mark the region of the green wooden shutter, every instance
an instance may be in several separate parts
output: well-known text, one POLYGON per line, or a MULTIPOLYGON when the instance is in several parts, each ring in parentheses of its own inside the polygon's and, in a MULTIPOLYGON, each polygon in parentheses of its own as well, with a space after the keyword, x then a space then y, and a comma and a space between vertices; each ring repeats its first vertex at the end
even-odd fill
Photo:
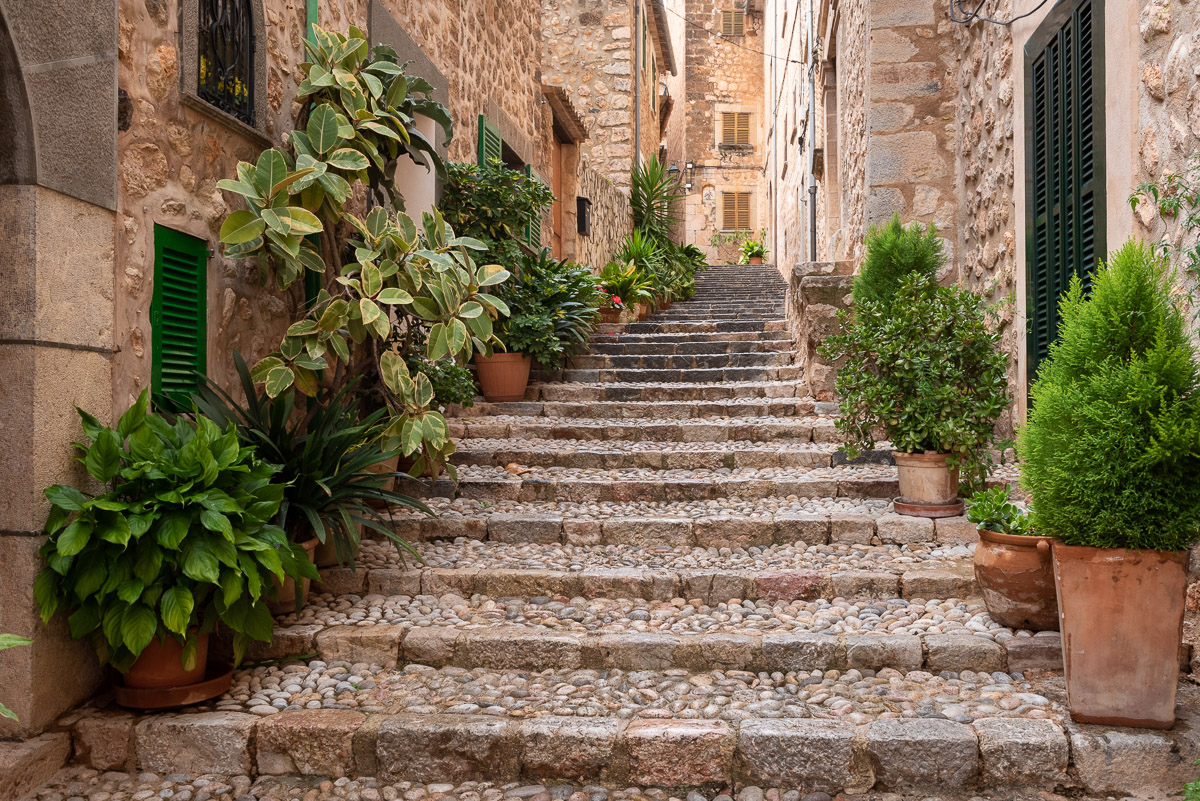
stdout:
POLYGON ((1078 0, 1054 11, 1027 49, 1029 56, 1027 91, 1027 275, 1028 359, 1027 380, 1031 382, 1056 337, 1059 323, 1058 301, 1075 273, 1088 289, 1098 260, 1104 255, 1105 227, 1102 5, 1099 0, 1078 0))
POLYGON ((502 138, 498 129, 486 119, 485 115, 480 115, 478 119, 478 140, 477 163, 481 165, 485 164, 492 159, 502 160, 502 138))
POLYGON ((206 372, 206 313, 207 241, 158 225, 154 227, 155 258, 153 281, 154 288, 151 311, 152 339, 152 372, 151 393, 157 408, 171 410, 186 409, 189 405, 188 397, 197 386, 197 374, 206 372))
POLYGON ((306 33, 305 38, 315 44, 316 40, 314 28, 317 24, 318 18, 318 0, 306 0, 306 33))
MULTIPOLYGON (((542 238, 541 234, 542 222, 542 216, 540 213, 534 215, 526 227, 526 244, 536 250, 540 250, 542 246, 542 238)), ((542 178, 530 165, 526 165, 525 170, 526 176, 546 186, 546 182, 542 178)))

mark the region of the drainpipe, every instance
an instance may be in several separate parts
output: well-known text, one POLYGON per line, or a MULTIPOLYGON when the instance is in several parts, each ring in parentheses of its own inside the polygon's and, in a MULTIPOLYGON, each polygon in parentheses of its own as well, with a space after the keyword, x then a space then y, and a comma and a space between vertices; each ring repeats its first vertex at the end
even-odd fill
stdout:
POLYGON ((816 122, 815 83, 818 50, 815 37, 815 0, 808 0, 808 10, 810 58, 809 71, 810 82, 809 93, 809 130, 810 134, 808 144, 809 204, 810 244, 810 262, 817 262, 816 198, 817 190, 814 168, 815 160, 815 140, 817 128, 816 122))
POLYGON ((634 45, 634 57, 633 61, 634 79, 634 145, 631 166, 631 171, 640 165, 640 130, 641 126, 640 117, 641 63, 643 56, 641 52, 641 26, 640 22, 641 0, 634 0, 633 19, 634 23, 632 34, 634 45))

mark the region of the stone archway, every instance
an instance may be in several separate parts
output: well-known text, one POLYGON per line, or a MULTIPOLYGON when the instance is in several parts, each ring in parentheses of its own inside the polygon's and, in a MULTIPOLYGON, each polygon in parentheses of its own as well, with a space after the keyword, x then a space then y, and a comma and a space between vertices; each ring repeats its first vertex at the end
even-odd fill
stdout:
POLYGON ((42 626, 33 600, 32 583, 42 564, 38 555, 47 507, 41 492, 45 486, 78 479, 70 443, 81 435, 74 405, 106 412, 112 407, 112 351, 115 221, 117 190, 117 0, 98 0, 82 4, 72 0, 0 0, 0 129, 6 133, 0 144, 0 339, 0 507, 0 631, 34 638, 34 645, 0 653, 0 700, 19 714, 20 723, 0 719, 0 737, 36 732, 93 692, 101 674, 88 646, 71 641, 61 620, 49 629, 42 626))

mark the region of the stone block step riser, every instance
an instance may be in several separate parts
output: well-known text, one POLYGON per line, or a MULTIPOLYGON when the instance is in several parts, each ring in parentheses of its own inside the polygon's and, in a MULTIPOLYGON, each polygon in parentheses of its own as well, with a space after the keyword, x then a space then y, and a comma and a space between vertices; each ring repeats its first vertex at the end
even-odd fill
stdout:
POLYGON ((774 319, 782 317, 784 313, 783 304, 773 304, 762 307, 694 308, 673 308, 653 313, 648 320, 653 321, 721 319, 774 319))
MULTIPOLYGON (((793 351, 794 345, 790 339, 772 340, 676 342, 632 342, 601 340, 590 343, 588 355, 593 357, 602 356, 692 356, 696 357, 769 355, 793 351)), ((580 357, 573 361, 577 365, 580 357)))
POLYGON ((783 417, 836 414, 836 405, 800 398, 763 398, 744 401, 710 400, 670 402, 600 401, 573 402, 569 401, 529 401, 506 403, 477 402, 472 408, 462 410, 462 414, 477 415, 506 415, 585 420, 590 419, 648 419, 654 421, 696 419, 717 417, 747 420, 762 417, 783 417))
POLYGON ((640 322, 630 323, 625 326, 624 331, 633 334, 674 333, 716 333, 782 331, 786 330, 786 319, 761 319, 749 321, 722 321, 708 322, 704 321, 686 322, 640 322))
POLYGON ((969 634, 827 635, 809 632, 706 633, 690 635, 641 631, 577 633, 544 628, 498 624, 484 629, 464 629, 446 626, 410 627, 386 624, 321 626, 316 624, 281 627, 271 643, 255 643, 247 657, 252 661, 295 658, 315 653, 320 661, 388 665, 414 663, 436 667, 481 668, 516 671, 576 670, 580 669, 640 671, 687 670, 697 672, 724 670, 784 673, 855 669, 942 672, 1023 672, 1030 669, 1062 672, 1060 637, 1012 637, 999 642, 969 634))
MULTIPOLYGON (((962 516, 936 520, 889 514, 848 513, 828 514, 782 512, 749 518, 730 514, 696 518, 675 515, 614 517, 606 519, 569 518, 554 514, 500 513, 466 517, 399 517, 391 522, 396 533, 410 543, 462 538, 512 544, 623 545, 651 547, 749 548, 802 542, 811 545, 840 544, 856 546, 937 544, 946 547, 976 542, 975 526, 962 516)), ((945 597, 953 592, 930 597, 945 597)))
POLYGON ((839 443, 841 439, 832 420, 814 421, 799 418, 794 423, 777 420, 767 423, 734 420, 693 423, 682 423, 664 420, 640 419, 626 423, 607 422, 598 424, 556 422, 531 418, 519 423, 473 418, 458 420, 449 418, 450 435, 459 441, 459 451, 470 446, 470 439, 528 439, 639 442, 760 442, 785 441, 790 444, 807 442, 826 443, 839 443))
POLYGON ((784 305, 785 298, 781 296, 769 297, 746 297, 734 299, 714 300, 694 300, 676 304, 669 308, 660 310, 654 313, 688 312, 711 312, 715 311, 768 312, 781 310, 784 305))
POLYGON ((738 399, 807 398, 808 387, 802 382, 770 382, 736 384, 705 384, 689 382, 680 386, 650 384, 625 386, 579 383, 552 383, 532 384, 526 394, 526 401, 575 402, 619 401, 624 402, 674 402, 717 401, 738 399))
POLYGON ((755 367, 792 366, 796 360, 796 354, 791 351, 774 352, 752 352, 734 353, 625 355, 593 354, 574 357, 569 363, 571 369, 604 369, 608 370, 627 369, 717 369, 732 367, 755 367))
POLYGON ((719 383, 757 381, 777 381, 794 380, 802 376, 802 369, 795 364, 775 367, 728 367, 704 368, 700 367, 656 369, 647 368, 581 369, 569 368, 553 372, 532 371, 531 380, 555 379, 568 383, 637 383, 657 384, 666 383, 719 383))
POLYGON ((753 343, 776 342, 791 342, 791 334, 784 330, 765 332, 719 332, 638 334, 624 332, 598 335, 592 338, 591 344, 684 344, 748 342, 753 343))
POLYGON ((556 452, 518 448, 494 448, 484 445, 476 447, 468 440, 461 440, 452 459, 453 464, 483 466, 515 464, 532 467, 558 467, 578 469, 626 469, 643 468, 661 470, 708 470, 750 468, 813 468, 834 466, 834 453, 828 449, 749 449, 729 450, 723 449, 664 451, 660 450, 634 451, 604 451, 599 448, 556 452))
POLYGON ((1185 733, 1126 731, 1017 718, 986 718, 968 724, 942 719, 881 719, 861 726, 831 715, 829 719, 662 720, 547 716, 523 719, 471 714, 367 714, 347 709, 302 709, 261 718, 245 712, 207 712, 139 718, 122 712, 82 718, 70 733, 76 741, 86 742, 85 722, 125 742, 123 768, 163 775, 369 777, 388 782, 528 781, 547 785, 562 781, 621 786, 721 789, 780 786, 832 794, 884 790, 931 794, 1055 787, 1109 795, 1174 794, 1194 773, 1195 748, 1185 733))

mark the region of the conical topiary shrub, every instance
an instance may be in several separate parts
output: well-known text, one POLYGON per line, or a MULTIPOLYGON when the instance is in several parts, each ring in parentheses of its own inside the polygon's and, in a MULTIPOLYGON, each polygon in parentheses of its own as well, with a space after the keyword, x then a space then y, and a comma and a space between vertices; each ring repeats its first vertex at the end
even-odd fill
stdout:
POLYGON ((1171 294, 1172 276, 1165 262, 1143 245, 1131 241, 1097 271, 1089 297, 1077 276, 1060 304, 1060 340, 1052 346, 1032 389, 1030 417, 1019 438, 1023 484, 1030 493, 1037 533, 1054 537, 1053 561, 1071 716, 1078 722, 1162 728, 1173 726, 1187 574, 1187 548, 1200 534, 1200 373, 1178 300, 1171 294))

